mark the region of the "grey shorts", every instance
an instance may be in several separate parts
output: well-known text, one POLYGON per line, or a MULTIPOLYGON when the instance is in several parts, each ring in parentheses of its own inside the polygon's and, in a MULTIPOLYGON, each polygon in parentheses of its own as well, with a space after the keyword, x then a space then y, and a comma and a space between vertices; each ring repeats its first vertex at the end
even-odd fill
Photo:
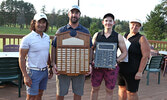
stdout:
POLYGON ((62 96, 64 96, 68 94, 69 87, 70 85, 70 80, 72 83, 72 87, 73 93, 77 95, 82 96, 83 94, 84 87, 85 75, 72 76, 62 75, 56 75, 56 81, 57 95, 62 96))

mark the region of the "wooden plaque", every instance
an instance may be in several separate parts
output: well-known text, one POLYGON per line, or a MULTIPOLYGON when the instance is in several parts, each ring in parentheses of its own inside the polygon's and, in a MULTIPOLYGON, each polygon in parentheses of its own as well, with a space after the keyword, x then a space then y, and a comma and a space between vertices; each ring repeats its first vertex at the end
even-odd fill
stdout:
POLYGON ((87 74, 85 73, 89 72, 89 68, 90 50, 90 35, 82 32, 76 31, 76 36, 72 37, 70 34, 70 31, 69 31, 57 34, 56 35, 57 44, 56 51, 56 61, 57 69, 59 74, 65 74, 71 76, 75 76, 81 74, 87 74))

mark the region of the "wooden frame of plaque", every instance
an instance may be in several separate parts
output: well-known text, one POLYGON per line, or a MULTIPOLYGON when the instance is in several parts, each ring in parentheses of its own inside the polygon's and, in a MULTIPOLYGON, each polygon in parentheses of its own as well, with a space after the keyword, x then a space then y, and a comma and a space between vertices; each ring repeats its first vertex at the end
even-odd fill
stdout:
POLYGON ((76 31, 76 35, 77 36, 73 37, 70 35, 70 31, 69 31, 57 34, 56 35, 57 44, 56 51, 56 63, 57 69, 59 74, 65 74, 69 76, 76 76, 80 74, 87 74, 85 73, 89 72, 89 68, 90 50, 90 35, 82 32, 76 31))

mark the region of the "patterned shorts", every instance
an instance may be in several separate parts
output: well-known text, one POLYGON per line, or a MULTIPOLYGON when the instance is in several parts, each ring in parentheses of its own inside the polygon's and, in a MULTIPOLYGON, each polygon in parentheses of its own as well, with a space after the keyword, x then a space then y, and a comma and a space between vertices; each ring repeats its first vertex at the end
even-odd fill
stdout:
POLYGON ((112 70, 110 70, 107 68, 101 68, 95 69, 93 66, 92 74, 91 75, 91 79, 92 85, 93 87, 97 87, 101 85, 101 83, 103 80, 104 78, 105 82, 105 85, 107 88, 112 90, 113 89, 114 89, 117 79, 119 68, 117 65, 116 69, 112 70))

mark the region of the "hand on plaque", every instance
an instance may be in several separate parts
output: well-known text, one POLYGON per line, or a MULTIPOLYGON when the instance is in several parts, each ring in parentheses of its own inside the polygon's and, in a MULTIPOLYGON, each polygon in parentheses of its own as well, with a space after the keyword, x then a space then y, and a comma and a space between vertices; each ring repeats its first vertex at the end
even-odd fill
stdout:
POLYGON ((89 76, 92 72, 92 65, 90 64, 89 69, 90 67, 90 71, 88 72, 87 72, 86 76, 89 76))
POLYGON ((52 69, 54 74, 59 75, 59 73, 58 73, 56 64, 54 64, 52 69))
POLYGON ((47 69, 49 70, 48 73, 49 71, 48 77, 50 80, 53 76, 53 69, 51 68, 47 69))

